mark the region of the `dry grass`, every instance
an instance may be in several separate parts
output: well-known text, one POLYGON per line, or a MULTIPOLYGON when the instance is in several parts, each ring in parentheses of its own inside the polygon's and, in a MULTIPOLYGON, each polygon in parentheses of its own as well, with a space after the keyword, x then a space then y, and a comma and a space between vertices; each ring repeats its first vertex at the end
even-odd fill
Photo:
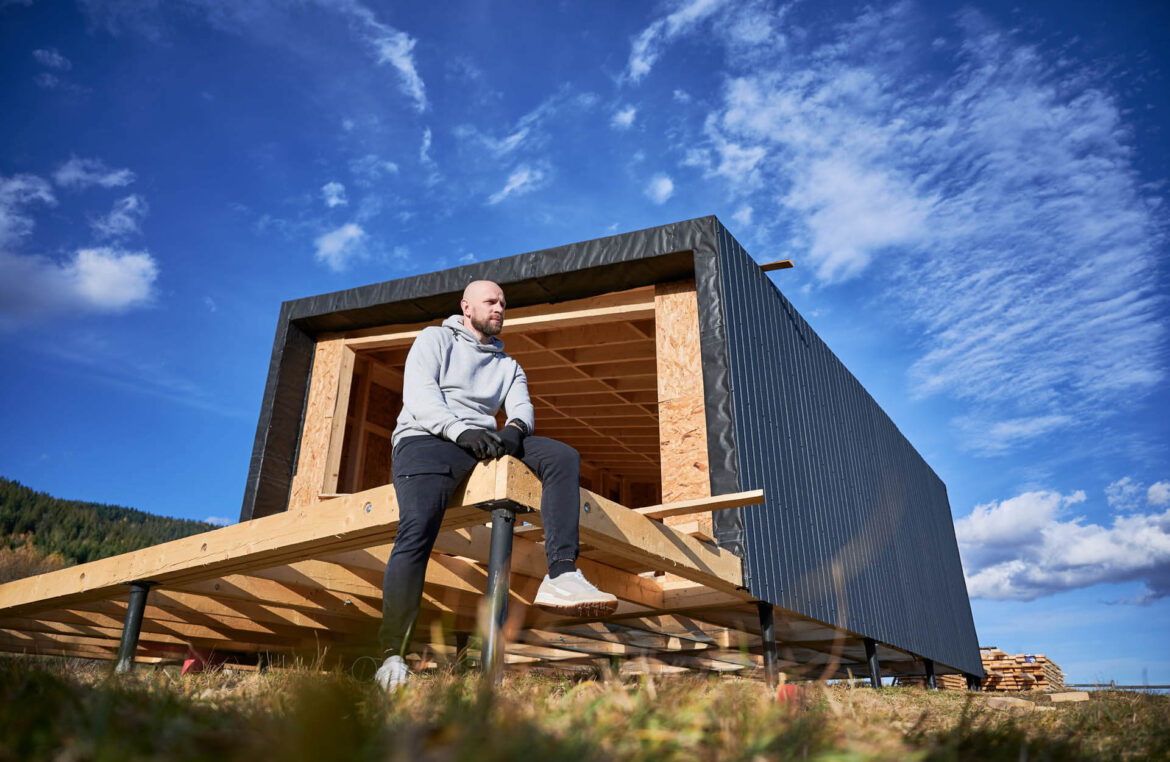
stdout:
POLYGON ((696 677, 618 679, 610 675, 585 681, 510 674, 497 692, 483 693, 477 676, 438 672, 417 677, 408 690, 387 698, 370 683, 345 674, 295 670, 263 673, 222 673, 180 677, 171 669, 141 669, 130 677, 108 678, 102 666, 83 662, 0 658, 0 760, 244 760, 251 762, 294 760, 586 760, 993 760, 1170 759, 1170 697, 1098 692, 1089 703, 1052 705, 1042 697, 1024 695, 1046 709, 989 710, 985 695, 903 689, 874 690, 809 685, 795 701, 780 702, 758 681, 696 677))

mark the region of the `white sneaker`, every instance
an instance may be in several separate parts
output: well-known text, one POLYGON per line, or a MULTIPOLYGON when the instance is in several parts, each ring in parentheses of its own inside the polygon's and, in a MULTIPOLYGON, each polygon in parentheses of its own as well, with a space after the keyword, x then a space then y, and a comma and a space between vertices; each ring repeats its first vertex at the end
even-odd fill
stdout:
POLYGON ((376 682, 387 692, 394 691, 404 686, 409 678, 409 671, 407 665, 399 655, 392 655, 387 658, 376 672, 375 677, 376 682))
POLYGON ((545 576, 538 590, 534 604, 544 610, 563 615, 585 617, 599 617, 611 615, 617 608, 619 602, 614 595, 603 592, 587 581, 579 569, 572 572, 562 574, 555 579, 545 576))

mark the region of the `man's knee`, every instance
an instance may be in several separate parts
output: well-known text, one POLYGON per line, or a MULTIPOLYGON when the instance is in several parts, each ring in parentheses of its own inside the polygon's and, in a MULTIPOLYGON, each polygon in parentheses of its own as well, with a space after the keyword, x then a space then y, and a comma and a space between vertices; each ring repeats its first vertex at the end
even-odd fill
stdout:
POLYGON ((525 440, 526 447, 541 459, 552 465, 563 467, 569 467, 580 470, 580 456, 577 450, 564 442, 550 438, 533 436, 525 440))

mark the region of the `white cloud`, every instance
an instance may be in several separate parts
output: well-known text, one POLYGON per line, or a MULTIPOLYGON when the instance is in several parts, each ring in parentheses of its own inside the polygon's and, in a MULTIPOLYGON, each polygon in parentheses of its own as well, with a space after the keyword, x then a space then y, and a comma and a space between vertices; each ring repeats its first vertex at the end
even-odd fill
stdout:
POLYGON ((1147 491, 1147 501, 1149 505, 1156 506, 1161 506, 1170 505, 1170 482, 1164 481, 1159 481, 1150 486, 1147 491))
POLYGON ((22 174, 9 177, 0 177, 0 247, 9 245, 32 231, 34 224, 32 219, 23 209, 30 204, 38 203, 50 206, 56 206, 56 199, 48 182, 36 175, 22 174))
POLYGON ((684 90, 680 89, 675 89, 672 94, 674 100, 679 103, 686 104, 692 102, 692 96, 684 90))
POLYGON ((364 253, 362 243, 365 237, 365 232, 358 224, 348 223, 336 229, 320 236, 315 240, 317 260, 325 264, 335 271, 341 271, 347 268, 354 259, 361 257, 364 253))
POLYGON ((753 208, 749 205, 744 205, 737 209, 737 210, 732 216, 733 221, 745 228, 750 226, 752 222, 753 212, 753 208))
MULTIPOLYGON (((721 102, 705 122, 701 145, 683 145, 684 164, 724 183, 732 203, 770 210, 756 235, 782 237, 785 248, 802 252, 823 285, 860 277, 881 257, 891 317, 909 323, 922 338, 909 377, 914 396, 946 395, 967 404, 969 412, 953 421, 966 446, 982 456, 1005 453, 1098 422, 1165 380, 1164 325, 1156 268, 1166 243, 1167 209, 1137 170, 1133 130, 1109 84, 1090 67, 1077 69, 968 10, 953 17, 958 39, 947 61, 915 30, 919 13, 911 2, 870 10, 822 35, 794 37, 773 52, 761 45, 746 59, 725 50, 731 64, 721 102)), ((650 64, 668 35, 661 26, 648 45, 650 64)), ((714 38, 730 44, 734 35, 725 30, 714 38)))
POLYGON ((66 272, 75 282, 77 291, 88 303, 101 310, 117 311, 145 303, 151 299, 153 284, 157 276, 157 265, 147 252, 125 252, 106 247, 78 250, 76 261, 66 272))
POLYGON ((74 156, 60 166, 53 175, 55 182, 60 186, 73 189, 81 189, 97 185, 106 188, 122 187, 135 181, 135 175, 130 169, 110 169, 99 159, 78 158, 74 156))
POLYGON ((657 174, 650 180, 643 193, 652 201, 656 204, 663 204, 673 195, 674 189, 674 184, 672 180, 669 176, 662 174, 657 174))
POLYGON ((611 119, 611 125, 616 129, 625 130, 631 127, 634 121, 637 111, 635 107, 631 105, 627 105, 614 113, 611 119))
POLYGON ((432 131, 428 126, 423 133, 419 151, 419 158, 421 163, 426 164, 433 163, 430 155, 430 151, 432 143, 432 131))
POLYGON ((63 71, 69 71, 72 67, 71 62, 54 48, 47 49, 38 49, 33 51, 33 56, 37 62, 46 67, 63 71))
POLYGON ((521 195, 533 191, 542 185, 546 177, 544 170, 527 165, 521 165, 510 174, 504 187, 489 197, 488 203, 492 205, 497 204, 510 196, 521 195))
POLYGON ((347 205, 348 201, 346 197, 345 186, 341 183, 335 181, 331 181, 322 186, 321 191, 324 202, 328 208, 347 205))
POLYGON ((1128 512, 1138 510, 1143 507, 1143 500, 1146 496, 1145 486, 1127 476, 1113 482, 1106 487, 1105 492, 1109 506, 1115 511, 1128 512))
POLYGON ((1064 496, 1050 491, 1027 492, 1010 499, 976 506, 970 515, 954 523, 971 596, 980 598, 1028 600, 1068 590, 1110 583, 1142 582, 1145 590, 1137 602, 1148 602, 1170 595, 1170 510, 1163 513, 1114 515, 1111 527, 1086 522, 1082 517, 1064 518, 1068 508, 1086 500, 1083 491, 1064 496))
POLYGON ((148 211, 147 203, 141 195, 132 194, 115 201, 112 209, 106 216, 91 220, 91 226, 99 238, 116 239, 138 234, 140 230, 140 225, 148 211))
POLYGON ((235 519, 225 517, 209 516, 203 520, 204 522, 218 526, 228 526, 237 523, 235 519))
POLYGON ((666 44, 697 27, 701 22, 719 10, 727 0, 688 0, 667 16, 654 21, 634 39, 625 76, 631 81, 636 83, 646 76, 650 71, 666 44))
POLYGON ((69 261, 59 263, 44 257, 0 252, 0 326, 12 326, 28 320, 73 312, 118 312, 148 304, 154 298, 153 287, 158 274, 157 264, 149 253, 126 251, 107 247, 78 250, 69 261))
POLYGON ((376 154, 371 153, 349 162, 349 168, 359 185, 373 185, 387 175, 399 174, 399 167, 395 162, 383 159, 376 154))

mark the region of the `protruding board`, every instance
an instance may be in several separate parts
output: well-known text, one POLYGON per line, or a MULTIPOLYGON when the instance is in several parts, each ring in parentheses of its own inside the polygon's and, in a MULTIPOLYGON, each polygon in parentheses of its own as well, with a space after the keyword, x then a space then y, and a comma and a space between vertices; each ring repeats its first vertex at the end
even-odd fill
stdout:
MULTIPOLYGON (((316 502, 320 493, 336 491, 323 489, 329 456, 329 447, 339 392, 344 392, 347 399, 352 378, 353 351, 347 351, 341 338, 317 341, 311 375, 310 386, 302 428, 296 474, 293 478, 288 507, 289 512, 305 508, 316 502), (343 383, 344 389, 338 388, 343 383)), ((335 459, 340 460, 339 448, 335 459)))

